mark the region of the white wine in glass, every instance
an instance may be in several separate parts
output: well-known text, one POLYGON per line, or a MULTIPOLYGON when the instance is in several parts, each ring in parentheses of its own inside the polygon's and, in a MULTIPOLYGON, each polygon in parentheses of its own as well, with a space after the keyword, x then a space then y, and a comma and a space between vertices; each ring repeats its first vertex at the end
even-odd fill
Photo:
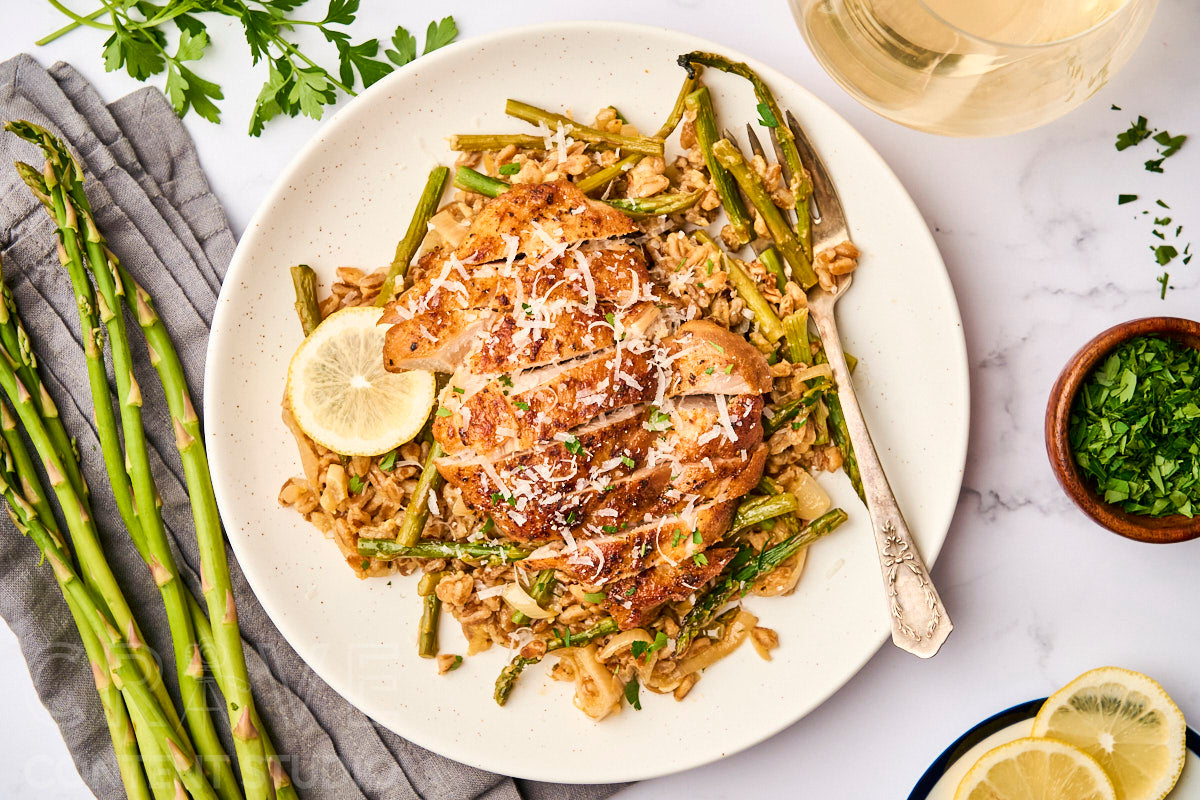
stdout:
POLYGON ((802 32, 818 61, 845 90, 874 111, 897 122, 923 131, 956 136, 996 136, 1030 129, 1061 116, 1094 94, 1128 59, 1144 35, 1158 0, 789 0, 802 32))

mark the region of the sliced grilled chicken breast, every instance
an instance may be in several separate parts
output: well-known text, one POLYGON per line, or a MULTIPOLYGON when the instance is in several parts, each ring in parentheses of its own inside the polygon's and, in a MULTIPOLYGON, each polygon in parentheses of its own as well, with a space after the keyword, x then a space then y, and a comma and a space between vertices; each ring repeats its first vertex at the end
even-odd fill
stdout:
POLYGON ((699 563, 694 559, 687 559, 675 565, 661 564, 639 574, 611 583, 608 587, 607 597, 603 605, 617 621, 620 628, 626 630, 644 625, 664 603, 684 599, 716 577, 736 554, 736 548, 717 547, 706 550, 704 563, 699 563))
POLYGON ((636 462, 623 455, 608 470, 596 473, 592 478, 537 497, 533 502, 515 496, 494 492, 481 496, 478 490, 480 483, 489 484, 488 479, 463 485, 463 500, 478 510, 489 513, 499 531, 510 538, 522 541, 539 542, 570 537, 578 539, 591 538, 616 525, 641 524, 662 516, 677 513, 692 503, 742 496, 756 485, 761 476, 767 454, 766 445, 761 445, 747 454, 688 463, 665 461, 638 470, 625 466, 636 462))
POLYGON ((719 541, 727 531, 738 504, 737 499, 710 502, 639 526, 631 524, 623 530, 620 522, 611 527, 614 532, 575 542, 573 546, 565 542, 556 542, 543 545, 521 563, 530 569, 556 569, 587 585, 598 586, 630 576, 662 563, 677 565, 688 558, 701 565, 708 559, 702 552, 719 541))
POLYGON ((666 463, 687 463, 745 457, 762 443, 761 396, 746 395, 724 399, 730 427, 724 426, 716 397, 689 397, 675 403, 668 414, 646 405, 627 408, 575 430, 573 441, 549 441, 527 450, 493 458, 466 451, 437 460, 437 469, 447 481, 462 488, 464 499, 471 507, 483 510, 513 508, 505 498, 511 497, 521 512, 530 503, 555 503, 564 495, 587 488, 601 476, 619 469, 622 475, 666 463))
MULTIPOLYGON (((559 317, 580 312, 595 315, 595 320, 575 322, 563 319, 558 327, 564 331, 572 325, 589 325, 615 310, 643 303, 655 304, 663 301, 654 294, 641 249, 614 243, 606 249, 580 248, 539 264, 502 262, 466 267, 452 258, 431 270, 387 307, 380 323, 389 325, 384 347, 385 367, 392 372, 418 368, 453 373, 476 342, 509 312, 514 333, 525 330, 530 337, 559 322, 559 317)), ((546 329, 545 336, 549 339, 555 331, 546 329)))
POLYGON ((549 183, 516 185, 484 206, 472 221, 466 237, 457 248, 455 255, 463 264, 477 264, 522 255, 531 260, 575 242, 624 236, 638 231, 631 218, 607 205, 589 198, 567 180, 549 183))
POLYGON ((434 421, 434 436, 448 454, 470 449, 485 454, 528 448, 539 441, 562 435, 603 413, 655 399, 700 394, 760 394, 769 389, 771 378, 764 356, 739 337, 714 325, 692 322, 657 345, 645 339, 631 339, 598 355, 488 382, 475 392, 475 382, 460 369, 451 380, 451 385, 467 388, 463 394, 446 394, 442 404, 447 413, 434 421))

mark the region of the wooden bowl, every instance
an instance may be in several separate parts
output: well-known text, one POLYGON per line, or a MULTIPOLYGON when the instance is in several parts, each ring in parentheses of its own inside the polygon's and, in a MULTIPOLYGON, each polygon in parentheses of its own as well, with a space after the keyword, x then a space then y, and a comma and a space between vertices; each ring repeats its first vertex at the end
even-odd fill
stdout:
POLYGON ((1103 500, 1090 479, 1082 474, 1071 452, 1068 439, 1069 418, 1079 387, 1095 367, 1118 346, 1135 337, 1151 335, 1174 339, 1200 349, 1200 323, 1187 319, 1167 317, 1151 317, 1129 321, 1106 330, 1084 345, 1067 363, 1051 390, 1045 418, 1045 440, 1050 463, 1061 486, 1076 504, 1097 523, 1113 532, 1134 540, 1155 543, 1174 543, 1200 537, 1200 516, 1189 518, 1182 515, 1173 515, 1156 518, 1131 514, 1103 500))

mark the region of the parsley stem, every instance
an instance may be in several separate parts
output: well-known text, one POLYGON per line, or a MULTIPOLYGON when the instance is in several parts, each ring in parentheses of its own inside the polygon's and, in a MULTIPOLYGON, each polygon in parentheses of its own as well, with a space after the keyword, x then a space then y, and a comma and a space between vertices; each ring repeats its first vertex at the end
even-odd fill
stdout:
MULTIPOLYGON (((95 18, 113 9, 106 4, 105 8, 86 16, 82 16, 65 7, 59 0, 48 0, 53 7, 71 19, 77 24, 102 30, 114 30, 116 25, 99 22, 95 18)), ((49 41, 67 31, 63 30, 50 35, 49 41)), ((38 41, 39 46, 44 41, 38 41)))
MULTIPOLYGON (((64 35, 74 30, 85 23, 77 21, 73 21, 55 31, 43 37, 35 42, 35 46, 44 46, 49 44, 64 35)), ((88 14, 85 18, 94 21, 109 11, 108 7, 104 6, 88 14)), ((97 23, 97 25, 107 25, 107 23, 97 23)))
POLYGON ((357 96, 357 93, 350 87, 341 82, 326 70, 300 51, 276 32, 271 32, 270 39, 283 49, 295 56, 299 58, 310 66, 325 75, 328 81, 339 88, 350 96, 357 96))

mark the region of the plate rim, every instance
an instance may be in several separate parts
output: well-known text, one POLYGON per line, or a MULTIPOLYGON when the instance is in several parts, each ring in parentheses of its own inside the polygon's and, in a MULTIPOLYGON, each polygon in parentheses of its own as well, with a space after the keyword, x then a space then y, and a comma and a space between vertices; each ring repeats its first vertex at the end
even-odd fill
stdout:
MULTIPOLYGON (((752 66, 770 85, 784 85, 805 98, 805 102, 842 122, 845 137, 877 159, 881 176, 893 181, 909 212, 922 222, 913 233, 920 244, 937 258, 939 278, 953 303, 946 311, 958 329, 956 367, 962 373, 961 394, 953 399, 963 407, 961 430, 955 432, 960 451, 954 481, 956 492, 961 490, 968 455, 971 418, 971 390, 970 367, 962 316, 954 286, 932 231, 912 196, 886 160, 844 116, 795 79, 756 58, 725 44, 669 27, 611 20, 575 20, 544 22, 501 29, 457 42, 424 56, 412 68, 395 70, 326 118, 275 179, 241 236, 224 278, 213 315, 204 368, 205 387, 213 386, 214 359, 210 358, 218 330, 228 329, 229 304, 221 301, 233 285, 251 243, 256 242, 270 208, 300 168, 353 108, 406 79, 414 69, 436 69, 439 63, 466 49, 479 50, 509 38, 600 30, 618 35, 651 37, 666 34, 688 41, 693 49, 712 50, 752 66)), ((569 782, 591 784, 643 780, 690 770, 730 756, 766 741, 815 711, 857 675, 890 638, 885 630, 878 640, 828 692, 814 698, 808 708, 761 727, 736 745, 696 758, 681 758, 663 767, 587 776, 572 775, 569 782)), ((352 707, 371 718, 370 712, 352 701, 343 689, 344 681, 317 670, 293 643, 293 637, 303 639, 289 622, 280 622, 283 617, 258 589, 268 587, 268 575, 246 567, 241 557, 249 540, 226 535, 252 593, 283 638, 312 671, 352 707)), ((562 781, 562 776, 547 770, 516 770, 501 768, 485 759, 455 755, 445 757, 480 769, 524 779, 562 781)), ((935 546, 925 555, 928 566, 932 569, 950 533, 957 505, 950 505, 935 546)), ((205 425, 205 442, 215 474, 224 465, 215 442, 216 434, 205 425)), ((411 731, 401 734, 385 724, 378 723, 404 739, 438 753, 426 736, 411 731)), ((206 421, 215 417, 216 392, 206 392, 202 402, 206 421)), ((216 480, 213 488, 221 511, 230 503, 216 480)))
MULTIPOLYGON (((1020 703, 998 712, 976 724, 962 734, 943 750, 922 775, 908 796, 908 800, 928 800, 929 793, 950 768, 971 749, 987 738, 1017 723, 1034 717, 1049 697, 1042 697, 1020 703)), ((1200 735, 1188 725, 1186 731, 1186 748, 1200 757, 1200 735)))

